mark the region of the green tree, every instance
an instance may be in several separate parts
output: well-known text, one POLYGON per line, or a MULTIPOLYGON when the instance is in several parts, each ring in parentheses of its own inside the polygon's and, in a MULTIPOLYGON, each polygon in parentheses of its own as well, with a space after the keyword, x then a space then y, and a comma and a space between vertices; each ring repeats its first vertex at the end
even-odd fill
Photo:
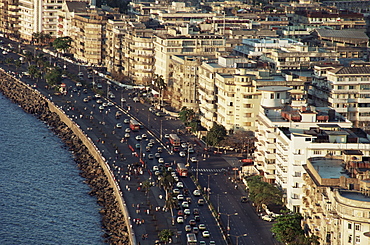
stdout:
POLYGON ((147 203, 149 200, 149 191, 152 186, 152 184, 150 180, 146 180, 142 182, 142 186, 145 192, 147 199, 147 203))
POLYGON ((62 80, 62 76, 61 78, 62 72, 58 69, 54 68, 52 69, 51 69, 46 73, 45 78, 47 83, 52 86, 57 84, 61 82, 62 80))
POLYGON ((155 74, 153 80, 153 82, 154 88, 158 89, 160 94, 160 106, 161 108, 163 104, 163 100, 164 94, 163 96, 164 91, 166 88, 167 87, 165 82, 162 76, 157 74, 155 74))
POLYGON ((302 216, 297 213, 287 213, 277 218, 277 222, 273 224, 271 231, 275 233, 275 236, 277 240, 285 244, 301 244, 299 245, 307 244, 311 244, 306 242, 314 242, 315 245, 315 238, 317 237, 305 238, 303 228, 302 230, 301 224, 302 216))
POLYGON ((226 130, 224 126, 222 125, 218 125, 216 122, 213 127, 208 131, 206 136, 205 138, 205 142, 209 145, 213 146, 217 146, 226 136, 226 130))
POLYGON ((14 61, 15 60, 9 57, 5 59, 5 63, 6 63, 8 67, 12 64, 13 64, 14 61))
POLYGON ((193 109, 189 109, 186 107, 182 107, 181 111, 179 113, 179 117, 182 122, 186 124, 187 124, 195 119, 195 113, 193 109))
POLYGON ((71 37, 59 37, 54 40, 52 44, 55 49, 63 52, 63 53, 67 52, 70 47, 71 47, 72 41, 73 41, 71 37))
POLYGON ((32 61, 33 61, 34 57, 32 53, 33 52, 27 51, 26 51, 24 55, 25 57, 25 61, 29 62, 28 63, 28 66, 30 66, 32 61))
POLYGON ((165 242, 166 245, 169 242, 171 238, 174 234, 175 233, 171 230, 169 229, 165 229, 163 230, 158 233, 158 238, 159 236, 160 241, 165 242))
POLYGON ((28 72, 32 78, 37 79, 37 83, 40 77, 41 77, 41 73, 39 69, 38 69, 36 65, 30 65, 28 68, 28 72))
POLYGON ((262 204, 268 205, 271 204, 282 204, 282 193, 279 189, 272 185, 266 182, 262 181, 260 176, 254 176, 247 179, 249 190, 249 197, 252 202, 255 203, 257 211, 261 210, 262 204))

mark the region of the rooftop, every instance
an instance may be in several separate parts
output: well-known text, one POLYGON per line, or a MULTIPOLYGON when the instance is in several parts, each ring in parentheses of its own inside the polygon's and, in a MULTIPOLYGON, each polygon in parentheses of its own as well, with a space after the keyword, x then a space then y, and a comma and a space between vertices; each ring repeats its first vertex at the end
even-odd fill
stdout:
POLYGON ((348 175, 344 172, 343 165, 342 166, 343 162, 341 159, 334 159, 322 157, 317 157, 319 158, 315 158, 309 159, 312 165, 317 172, 320 176, 321 178, 330 179, 336 179, 342 177, 340 176, 348 177, 348 175))
POLYGON ((366 202, 370 202, 370 196, 366 196, 361 194, 362 193, 354 192, 346 191, 342 191, 340 192, 341 196, 342 196, 346 198, 358 201, 366 202))

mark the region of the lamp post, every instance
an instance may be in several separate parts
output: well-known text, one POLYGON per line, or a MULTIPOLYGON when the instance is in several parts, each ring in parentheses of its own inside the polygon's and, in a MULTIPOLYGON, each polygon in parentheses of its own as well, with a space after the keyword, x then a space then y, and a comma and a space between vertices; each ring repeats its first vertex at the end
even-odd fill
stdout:
POLYGON ((236 237, 236 245, 238 245, 239 236, 240 237, 246 237, 247 236, 246 232, 245 234, 239 235, 233 235, 229 234, 228 236, 231 236, 236 237))
POLYGON ((219 215, 223 215, 222 214, 227 216, 228 217, 227 220, 227 235, 229 235, 230 227, 230 216, 237 216, 238 214, 239 213, 234 213, 230 214, 226 213, 219 213, 219 215))
POLYGON ((162 140, 163 135, 161 134, 163 133, 162 130, 163 130, 162 125, 162 120, 160 120, 160 139, 162 140))

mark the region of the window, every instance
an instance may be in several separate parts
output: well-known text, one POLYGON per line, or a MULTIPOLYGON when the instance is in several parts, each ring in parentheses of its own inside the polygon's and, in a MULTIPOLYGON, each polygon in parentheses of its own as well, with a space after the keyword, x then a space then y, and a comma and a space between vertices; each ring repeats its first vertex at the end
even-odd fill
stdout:
POLYGON ((295 172, 293 177, 301 177, 301 172, 295 172))
POLYGON ((314 154, 316 155, 320 155, 321 153, 321 151, 319 150, 314 150, 314 154))
POLYGON ((356 81, 358 79, 355 77, 349 77, 349 81, 356 81))
POLYGON ((355 89, 355 86, 351 85, 349 87, 350 91, 351 90, 355 89))
POLYGON ((270 99, 274 99, 274 94, 270 94, 270 99))
POLYGON ((233 106, 233 102, 231 102, 230 101, 229 106, 233 106))
POLYGON ((247 108, 252 108, 252 104, 245 104, 244 107, 247 108))
POLYGON ((358 234, 355 238, 355 242, 358 243, 360 243, 360 236, 358 234))
POLYGON ((349 235, 348 239, 348 243, 351 243, 352 241, 352 235, 349 235))
POLYGON ((246 112, 245 117, 251 117, 252 114, 251 113, 247 113, 246 112))
POLYGON ((352 223, 348 223, 348 229, 352 229, 352 223))
POLYGON ((338 90, 343 90, 344 88, 344 86, 338 86, 338 90))
POLYGON ((355 224, 355 229, 356 231, 360 231, 361 229, 361 225, 359 224, 355 224))

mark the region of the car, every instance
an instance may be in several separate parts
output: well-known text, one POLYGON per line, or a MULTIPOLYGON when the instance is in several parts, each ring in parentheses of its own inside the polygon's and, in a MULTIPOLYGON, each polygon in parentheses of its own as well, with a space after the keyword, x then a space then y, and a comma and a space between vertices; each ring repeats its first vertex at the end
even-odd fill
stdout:
POLYGON ((164 163, 164 159, 162 158, 158 158, 158 162, 162 164, 164 163))
POLYGON ((135 103, 139 102, 139 98, 138 97, 134 97, 133 100, 135 103))
POLYGON ((122 123, 117 123, 116 126, 116 128, 122 128, 122 123))
POLYGON ((153 165, 153 171, 158 171, 159 169, 159 167, 155 165, 154 167, 153 165))
POLYGON ((106 108, 102 105, 100 105, 99 108, 99 110, 104 110, 106 108))
POLYGON ((102 89, 103 88, 102 84, 98 83, 97 86, 98 89, 102 89))
POLYGON ((151 150, 151 148, 147 146, 145 149, 146 149, 146 152, 150 152, 151 150))
POLYGON ((164 137, 164 138, 169 139, 170 135, 169 137, 169 134, 165 134, 164 137))
POLYGON ((96 103, 101 104, 104 102, 100 99, 97 99, 96 103))
POLYGON ((196 163, 198 160, 197 161, 196 157, 191 157, 190 160, 192 163, 196 163))
POLYGON ((121 102, 124 103, 126 102, 126 99, 125 98, 121 98, 121 102))
POLYGON ((263 218, 261 219, 269 222, 271 222, 275 219, 269 215, 264 215, 260 218, 263 218))
POLYGON ((3 51, 2 52, 3 55, 7 55, 8 54, 5 50, 3 51))
POLYGON ((196 222, 200 221, 200 216, 199 215, 195 215, 194 217, 195 221, 198 221, 196 222))
POLYGON ((114 103, 110 102, 109 102, 106 104, 110 107, 114 106, 114 103))
POLYGON ((206 242, 205 241, 201 241, 200 240, 199 245, 206 245, 206 242))
POLYGON ((130 122, 130 120, 128 119, 124 119, 124 123, 127 124, 131 123, 130 122))
POLYGON ((161 158, 160 153, 156 152, 158 153, 155 153, 155 158, 160 158, 160 156, 161 158))
POLYGON ((160 153, 164 150, 163 149, 162 147, 157 147, 157 152, 160 153))
POLYGON ((139 143, 137 144, 135 144, 135 148, 138 149, 142 148, 141 147, 139 143))
POLYGON ((177 188, 183 188, 184 187, 182 182, 177 182, 176 185, 177 188))
POLYGON ((200 206, 204 205, 204 199, 199 199, 197 203, 198 203, 199 207, 200 206))
POLYGON ((87 103, 89 100, 89 99, 85 97, 83 100, 83 102, 87 103))
POLYGON ((186 215, 190 215, 191 213, 190 209, 184 209, 184 214, 186 215))
POLYGON ((210 240, 209 245, 215 245, 216 244, 215 241, 211 241, 210 240))
POLYGON ((147 146, 151 148, 155 145, 152 143, 148 143, 147 146))
POLYGON ((79 76, 84 76, 83 72, 79 72, 78 75, 79 76))
POLYGON ((112 92, 110 95, 109 93, 109 98, 114 99, 115 99, 115 96, 112 92))
POLYGON ((154 155, 152 154, 148 154, 148 159, 150 160, 154 159, 154 155))
POLYGON ((210 235, 209 231, 206 230, 202 232, 203 239, 204 238, 209 238, 210 236, 210 235))
POLYGON ((188 143, 181 143, 181 147, 185 149, 186 149, 188 145, 186 144, 188 143))
POLYGON ((184 223, 184 218, 182 216, 178 216, 177 219, 177 223, 181 224, 184 223))
POLYGON ((185 231, 188 232, 190 232, 192 229, 190 225, 186 225, 185 227, 185 231))
POLYGON ((76 85, 76 87, 82 87, 82 83, 81 82, 77 82, 76 85))
POLYGON ((184 214, 183 210, 179 210, 178 212, 178 216, 183 216, 184 214))
POLYGON ((88 79, 92 79, 94 77, 89 73, 87 77, 88 79))
POLYGON ((199 232, 199 231, 198 227, 193 227, 193 233, 198 234, 199 232))
POLYGON ((206 230, 206 228, 205 224, 199 224, 198 227, 199 230, 206 230))
POLYGON ((194 153, 194 148, 190 148, 189 146, 188 151, 188 153, 194 153))
POLYGON ((105 107, 109 106, 108 105, 108 103, 105 102, 101 104, 104 106, 105 107))
POLYGON ((126 133, 130 133, 131 131, 131 129, 130 128, 126 128, 125 131, 126 133))
POLYGON ((189 220, 189 225, 194 226, 192 227, 196 226, 196 221, 194 219, 190 219, 192 220, 189 220))
POLYGON ((146 134, 142 134, 142 138, 145 139, 147 138, 147 135, 146 134))
POLYGON ((181 193, 179 189, 176 188, 171 191, 175 194, 180 194, 181 193))
POLYGON ((177 197, 178 200, 184 200, 184 196, 182 194, 178 194, 177 197))
POLYGON ((155 139, 150 139, 149 142, 150 143, 154 145, 155 143, 155 139))
POLYGON ((187 200, 189 204, 193 202, 192 201, 191 197, 186 197, 186 202, 187 200))
POLYGON ((101 96, 100 94, 95 94, 94 97, 94 99, 98 99, 102 97, 101 96))
POLYGON ((180 151, 179 153, 180 157, 185 157, 186 155, 187 154, 183 151, 180 151))
POLYGON ((125 138, 130 138, 130 134, 129 133, 125 133, 124 137, 125 135, 125 138))
POLYGON ((242 196, 240 200, 241 200, 242 203, 247 203, 248 201, 248 200, 247 196, 242 196))
POLYGON ((193 211, 194 216, 195 215, 199 215, 199 209, 198 208, 194 208, 193 211))
POLYGON ((189 203, 187 201, 183 201, 185 202, 181 202, 183 203, 181 204, 183 208, 188 208, 189 207, 189 203))
POLYGON ((143 139, 142 138, 141 135, 138 135, 134 138, 139 141, 143 139))
POLYGON ((160 171, 156 171, 153 173, 157 176, 158 176, 162 173, 160 171))
POLYGON ((172 177, 174 178, 173 179, 177 182, 179 181, 179 179, 176 175, 172 177))
POLYGON ((193 191, 193 195, 196 196, 200 196, 201 194, 200 190, 197 190, 197 189, 193 191))

